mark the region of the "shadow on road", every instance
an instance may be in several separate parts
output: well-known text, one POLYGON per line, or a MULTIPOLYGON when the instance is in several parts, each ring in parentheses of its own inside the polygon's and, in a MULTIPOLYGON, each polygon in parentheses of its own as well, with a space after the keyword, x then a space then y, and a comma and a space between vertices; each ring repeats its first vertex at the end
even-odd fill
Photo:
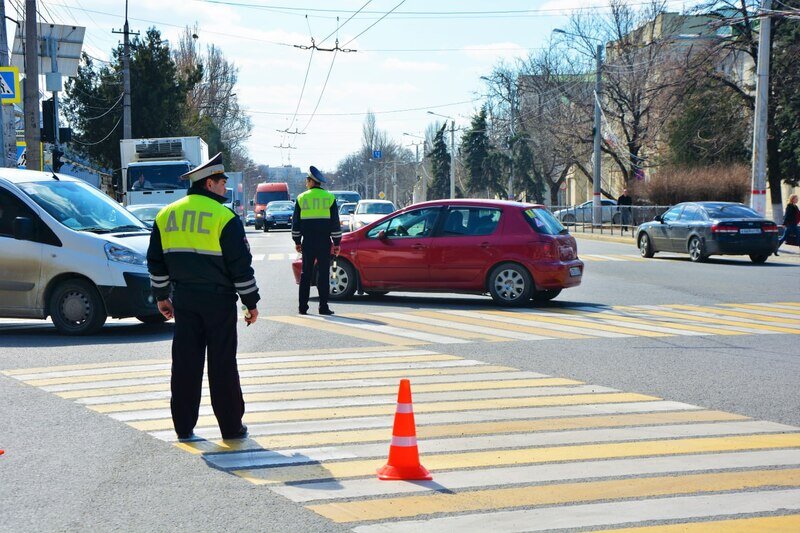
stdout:
POLYGON ((169 340, 173 338, 174 322, 153 325, 129 323, 116 323, 112 321, 106 324, 97 334, 88 336, 69 336, 60 334, 50 322, 44 320, 37 322, 21 320, 19 323, 7 322, 0 325, 0 347, 8 346, 19 347, 75 347, 92 345, 148 343, 169 340))

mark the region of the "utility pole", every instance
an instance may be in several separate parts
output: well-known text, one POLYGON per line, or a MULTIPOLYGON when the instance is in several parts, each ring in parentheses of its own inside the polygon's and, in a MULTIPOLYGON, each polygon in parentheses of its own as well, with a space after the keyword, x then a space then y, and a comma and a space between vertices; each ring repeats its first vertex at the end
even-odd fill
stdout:
POLYGON ((513 191, 514 169, 514 161, 513 144, 515 132, 515 120, 514 116, 515 108, 515 89, 513 80, 509 79, 508 78, 510 106, 510 119, 509 130, 510 136, 508 141, 510 161, 510 173, 508 181, 508 200, 513 201, 515 197, 513 191))
POLYGON ((396 172, 397 168, 397 163, 398 162, 394 161, 393 168, 392 182, 393 190, 393 196, 392 194, 393 201, 396 207, 398 205, 397 196, 397 176, 396 172))
MULTIPOLYGON (((16 138, 14 123, 14 116, 13 105, 0 105, 0 150, 3 152, 0 155, 0 167, 11 167, 15 166, 16 138)), ((5 21, 6 17, 5 12, 5 0, 0 0, 0 36, 0 66, 4 67, 9 66, 9 54, 5 21)))
POLYGON ((112 33, 123 35, 123 53, 122 57, 123 71, 123 139, 128 139, 132 138, 131 100, 130 77, 130 54, 129 37, 131 33, 129 30, 128 15, 128 1, 126 0, 125 9, 125 19, 123 31, 112 31, 112 33))
POLYGON ((40 170, 40 131, 38 54, 39 48, 36 13, 37 13, 36 0, 26 0, 25 5, 25 72, 26 76, 24 87, 24 116, 26 151, 26 170, 40 170))
POLYGON ((753 148, 752 153, 752 192, 750 205, 756 212, 766 217, 766 168, 768 121, 768 102, 771 25, 771 18, 768 14, 772 4, 771 0, 763 0, 761 10, 757 64, 756 93, 755 103, 753 148))
POLYGON ((450 198, 455 198, 455 174, 456 156, 454 146, 454 141, 455 121, 451 119, 451 129, 450 133, 451 135, 450 144, 451 154, 450 177, 450 198))
POLYGON ((593 215, 592 219, 594 227, 602 225, 601 178, 601 119, 600 96, 602 88, 601 83, 602 57, 603 46, 599 43, 596 47, 596 77, 594 95, 594 136, 593 159, 593 215))

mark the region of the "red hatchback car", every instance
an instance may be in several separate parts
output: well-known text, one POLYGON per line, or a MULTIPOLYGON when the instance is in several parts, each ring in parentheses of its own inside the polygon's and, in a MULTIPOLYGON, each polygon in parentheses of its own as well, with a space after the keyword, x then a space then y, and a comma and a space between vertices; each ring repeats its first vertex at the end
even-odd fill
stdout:
MULTIPOLYGON (((545 301, 555 298, 563 288, 578 286, 581 282, 584 265, 578 258, 576 241, 561 224, 544 206, 495 200, 452 199, 419 203, 395 212, 380 220, 342 237, 340 255, 331 270, 330 298, 335 301, 349 298, 357 291, 373 295, 383 295, 390 291, 458 292, 484 294, 488 292, 497 303, 506 306, 521 305, 530 300, 545 301)), ((298 258, 293 264, 295 279, 299 283, 301 262, 298 258)))

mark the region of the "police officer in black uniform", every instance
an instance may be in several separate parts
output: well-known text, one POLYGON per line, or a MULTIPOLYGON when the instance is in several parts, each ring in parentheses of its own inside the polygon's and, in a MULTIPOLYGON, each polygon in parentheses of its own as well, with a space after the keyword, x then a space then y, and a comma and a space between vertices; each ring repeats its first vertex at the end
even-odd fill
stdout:
POLYGON ((302 253, 302 266, 299 289, 299 314, 307 315, 312 273, 316 261, 317 269, 317 285, 319 296, 319 313, 323 315, 334 315, 328 304, 330 281, 330 258, 332 241, 334 255, 338 255, 340 250, 341 231, 336 200, 333 194, 321 188, 321 184, 326 183, 326 179, 316 167, 311 166, 306 181, 307 190, 297 197, 292 222, 292 236, 298 253, 302 253))
POLYGON ((152 289, 161 312, 166 319, 176 318, 172 348, 171 407, 174 428, 180 440, 191 439, 199 416, 205 352, 208 356, 208 379, 212 406, 223 438, 228 439, 247 437, 247 427, 242 424, 244 405, 236 359, 237 337, 237 294, 246 308, 245 321, 250 326, 258 317, 257 303, 260 298, 251 264, 252 259, 241 220, 231 210, 224 206, 227 180, 222 163, 222 155, 218 154, 207 163, 180 177, 192 183, 187 195, 162 209, 157 216, 153 227, 147 257, 152 289))

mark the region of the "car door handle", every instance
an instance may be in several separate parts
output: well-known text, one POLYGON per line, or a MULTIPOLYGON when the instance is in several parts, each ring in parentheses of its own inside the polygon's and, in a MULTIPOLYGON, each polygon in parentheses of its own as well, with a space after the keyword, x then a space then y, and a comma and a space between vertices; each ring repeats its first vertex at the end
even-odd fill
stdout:
POLYGON ((426 247, 425 245, 420 243, 417 243, 413 245, 412 248, 416 250, 424 249, 426 247))
POLYGON ((480 247, 484 248, 488 248, 490 247, 490 243, 488 242, 482 242, 480 245, 480 247))

